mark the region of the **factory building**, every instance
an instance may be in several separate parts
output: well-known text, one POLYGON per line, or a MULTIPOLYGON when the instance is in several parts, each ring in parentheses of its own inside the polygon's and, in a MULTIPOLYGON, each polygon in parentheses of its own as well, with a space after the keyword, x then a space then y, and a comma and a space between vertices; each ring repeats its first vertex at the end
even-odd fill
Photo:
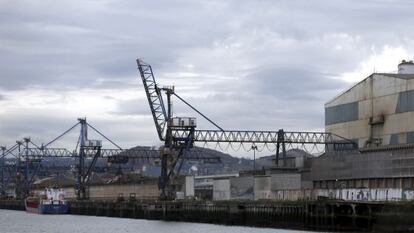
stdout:
POLYGON ((398 73, 374 73, 325 104, 325 128, 326 132, 330 132, 355 141, 360 148, 373 147, 411 143, 414 143, 414 63, 410 61, 403 60, 398 67, 398 73))
POLYGON ((337 153, 327 153, 311 160, 311 171, 309 175, 313 181, 315 190, 324 190, 335 198, 346 199, 387 200, 407 200, 413 198, 414 182, 414 62, 403 60, 398 67, 398 73, 374 73, 325 104, 325 126, 326 132, 333 133, 355 141, 359 145, 359 150, 337 153))
POLYGON ((398 73, 374 73, 325 104, 325 123, 326 131, 351 140, 358 144, 359 149, 342 151, 329 151, 318 157, 303 157, 303 162, 296 166, 286 169, 276 168, 267 170, 264 174, 252 176, 247 174, 226 179, 218 179, 213 182, 213 200, 246 199, 303 200, 315 200, 321 198, 328 198, 348 200, 377 201, 391 201, 414 200, 414 63, 410 61, 402 61, 398 67, 398 73))

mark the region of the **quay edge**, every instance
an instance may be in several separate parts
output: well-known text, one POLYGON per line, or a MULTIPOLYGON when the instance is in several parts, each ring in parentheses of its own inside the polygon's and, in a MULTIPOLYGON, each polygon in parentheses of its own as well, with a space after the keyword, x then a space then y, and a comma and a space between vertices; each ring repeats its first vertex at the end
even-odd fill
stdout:
MULTIPOLYGON (((72 200, 70 204, 70 214, 140 219, 188 222, 246 226, 305 230, 338 231, 391 232, 414 232, 414 224, 412 220, 414 216, 414 202, 400 202, 396 203, 386 202, 349 202, 330 200, 284 202, 262 201, 170 201, 136 200, 111 201, 107 200, 90 200, 78 201, 72 200)), ((19 200, 0 200, 0 209, 24 210, 24 202, 19 200)))

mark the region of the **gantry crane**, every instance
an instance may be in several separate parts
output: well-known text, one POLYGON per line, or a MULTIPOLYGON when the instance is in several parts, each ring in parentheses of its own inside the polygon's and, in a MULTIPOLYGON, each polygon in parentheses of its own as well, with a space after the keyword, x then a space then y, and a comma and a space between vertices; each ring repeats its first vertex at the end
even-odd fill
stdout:
POLYGON ((178 174, 180 169, 180 165, 186 159, 185 155, 189 148, 192 148, 195 142, 238 143, 267 144, 276 144, 276 163, 278 163, 280 152, 285 160, 286 154, 285 144, 319 145, 318 144, 334 150, 355 149, 357 145, 352 141, 331 133, 319 132, 286 132, 282 129, 275 131, 254 131, 232 130, 225 130, 218 125, 182 98, 175 92, 174 87, 159 87, 156 82, 151 65, 147 64, 141 59, 137 59, 138 69, 141 77, 155 125, 159 139, 164 142, 164 149, 161 155, 161 174, 159 180, 159 187, 161 191, 161 198, 173 198, 175 189, 170 184, 174 174, 178 174), (199 114, 205 119, 214 125, 218 129, 210 130, 202 130, 196 129, 196 118, 190 117, 173 117, 172 102, 173 95, 199 114), (165 106, 162 93, 165 93, 167 101, 165 106))
MULTIPOLYGON (((160 160, 160 149, 144 147, 137 147, 125 150, 119 146, 86 121, 86 118, 79 118, 77 123, 49 142, 40 146, 36 145, 29 137, 15 142, 17 143, 8 149, 5 147, 0 147, 2 153, 0 156, 1 184, 0 195, 3 197, 12 177, 15 182, 16 197, 20 199, 24 198, 28 195, 43 158, 73 158, 77 159, 76 179, 75 191, 78 199, 87 199, 88 195, 87 188, 91 178, 92 172, 99 157, 106 158, 109 163, 118 164, 127 163, 129 159, 137 159, 147 161, 153 161, 160 160), (51 147, 51 145, 75 129, 78 126, 80 126, 80 134, 75 149, 72 151, 65 148, 57 148, 51 147), (94 131, 117 148, 110 149, 102 148, 102 140, 90 140, 88 137, 88 128, 94 131), (15 159, 15 164, 5 164, 5 160, 6 156, 13 156, 15 159), (5 171, 9 172, 6 177, 5 171), (84 161, 88 158, 89 162, 84 161)), ((187 160, 199 160, 202 156, 206 162, 215 163, 219 161, 219 158, 213 156, 205 157, 200 151, 192 150, 188 154, 187 160)))
POLYGON ((10 182, 14 180, 15 186, 15 193, 17 198, 20 199, 24 198, 28 195, 36 175, 39 170, 41 163, 41 159, 45 157, 71 157, 72 153, 63 148, 41 148, 34 143, 28 136, 22 140, 16 141, 16 144, 7 149, 3 146, 1 147, 2 153, 0 157, 1 161, 0 165, 1 167, 1 196, 4 196, 10 182), (6 158, 12 156, 14 159, 12 164, 5 164, 6 158))
POLYGON ((25 138, 22 140, 18 140, 15 145, 10 148, 6 150, 6 147, 1 147, 2 151, 1 160, 1 192, 1 196, 4 196, 8 187, 8 184, 13 181, 16 187, 15 191, 17 198, 23 198, 27 195, 31 182, 33 179, 36 171, 40 164, 40 161, 35 159, 29 159, 27 155, 27 148, 34 143, 31 142, 30 138, 25 138), (5 160, 7 155, 12 155, 15 159, 13 164, 5 164, 5 160))
MULTIPOLYGON (((100 157, 108 159, 108 162, 115 163, 127 163, 129 158, 148 159, 154 159, 159 158, 159 152, 152 149, 142 148, 137 148, 126 150, 123 149, 87 122, 85 118, 79 118, 77 123, 49 142, 40 146, 33 144, 35 146, 33 147, 26 146, 23 151, 27 162, 28 161, 36 160, 39 161, 43 158, 50 157, 59 158, 68 157, 77 159, 77 169, 75 190, 77 199, 87 199, 88 197, 87 187, 91 177, 92 172, 95 166, 97 161, 100 157), (76 147, 73 151, 71 151, 65 148, 51 148, 50 145, 57 141, 77 127, 80 126, 80 132, 76 147), (88 137, 88 129, 90 128, 108 141, 117 148, 113 149, 102 149, 102 140, 90 140, 88 137), (90 159, 89 163, 85 163, 87 158, 90 159)), ((28 191, 31 185, 26 185, 26 194, 28 191)), ((25 183, 30 184, 33 182, 33 178, 25 183)))

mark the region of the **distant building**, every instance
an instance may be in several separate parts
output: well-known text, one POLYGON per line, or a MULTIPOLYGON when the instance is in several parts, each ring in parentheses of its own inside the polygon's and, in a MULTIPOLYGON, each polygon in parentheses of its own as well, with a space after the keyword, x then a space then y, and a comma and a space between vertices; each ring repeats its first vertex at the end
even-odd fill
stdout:
POLYGON ((374 73, 369 76, 349 89, 325 104, 325 130, 357 142, 360 148, 411 143, 414 143, 414 65, 413 61, 407 61, 403 60, 398 67, 398 73, 374 73))

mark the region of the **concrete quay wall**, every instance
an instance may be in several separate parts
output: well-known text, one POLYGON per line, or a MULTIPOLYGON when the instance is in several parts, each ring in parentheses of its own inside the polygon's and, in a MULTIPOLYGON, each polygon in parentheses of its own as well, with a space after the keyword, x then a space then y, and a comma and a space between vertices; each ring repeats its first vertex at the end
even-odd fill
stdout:
POLYGON ((379 202, 375 203, 369 202, 349 202, 329 200, 284 202, 266 201, 179 201, 146 201, 131 200, 122 202, 76 201, 71 203, 71 214, 133 218, 155 220, 192 222, 261 227, 279 228, 305 230, 338 231, 381 232, 406 232, 414 227, 412 220, 414 215, 414 202, 379 202))
POLYGON ((333 212, 333 207, 319 203, 295 202, 283 202, 279 203, 271 202, 231 201, 210 202, 198 201, 134 201, 114 202, 92 201, 75 201, 71 203, 71 213, 80 215, 104 216, 156 220, 207 223, 227 225, 231 225, 293 229, 328 230, 334 231, 355 230, 371 230, 373 218, 368 216, 359 216, 351 210, 344 215, 340 213, 338 208, 338 217, 333 212))
MULTIPOLYGON (((412 220, 414 216, 414 202, 384 202, 380 203, 364 202, 349 202, 328 200, 312 201, 308 202, 302 201, 291 202, 237 201, 155 201, 130 199, 122 201, 95 201, 91 200, 79 201, 70 201, 70 210, 71 214, 155 220, 206 223, 229 225, 307 230, 336 231, 381 232, 410 232, 414 227, 412 220)), ((20 200, 0 200, 0 209, 24 210, 24 202, 20 200)))

